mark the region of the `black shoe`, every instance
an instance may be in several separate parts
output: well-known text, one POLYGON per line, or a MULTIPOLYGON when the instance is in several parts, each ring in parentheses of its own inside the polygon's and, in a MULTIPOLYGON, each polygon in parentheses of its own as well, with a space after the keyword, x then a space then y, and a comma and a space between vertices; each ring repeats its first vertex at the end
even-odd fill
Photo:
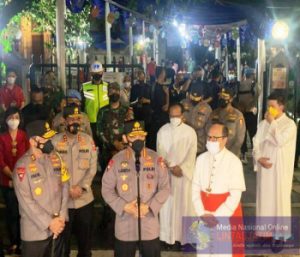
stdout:
POLYGON ((284 243, 285 244, 284 240, 273 240, 271 244, 271 251, 274 253, 278 253, 282 251, 284 247, 284 243))

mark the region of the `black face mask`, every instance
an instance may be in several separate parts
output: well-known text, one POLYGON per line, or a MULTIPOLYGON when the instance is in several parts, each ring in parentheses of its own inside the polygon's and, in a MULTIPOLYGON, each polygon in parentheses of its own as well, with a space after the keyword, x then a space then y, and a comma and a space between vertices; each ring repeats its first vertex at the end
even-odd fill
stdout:
POLYGON ((100 81, 102 79, 102 75, 98 74, 94 74, 93 76, 93 80, 98 81, 100 81))
POLYGON ((116 93, 115 93, 111 95, 109 95, 109 101, 115 103, 119 101, 120 97, 120 95, 116 93))
POLYGON ((80 124, 78 123, 74 123, 72 124, 67 126, 68 133, 69 131, 70 133, 75 135, 78 134, 78 133, 80 129, 80 124))
POLYGON ((219 103, 218 104, 220 108, 226 108, 229 103, 229 101, 221 98, 220 100, 219 98, 219 103))
POLYGON ((192 100, 191 101, 194 107, 195 106, 198 104, 199 104, 200 101, 196 101, 192 100))
POLYGON ((39 142, 37 144, 37 148, 41 150, 42 152, 42 153, 46 154, 50 154, 54 149, 54 147, 51 140, 49 140, 44 144, 43 144, 39 142), (43 145, 43 147, 40 146, 43 145))
POLYGON ((133 149, 135 153, 139 155, 144 147, 144 141, 142 140, 135 140, 132 144, 132 149, 133 149))
POLYGON ((42 104, 36 103, 32 103, 34 109, 37 110, 41 109, 43 106, 42 104))

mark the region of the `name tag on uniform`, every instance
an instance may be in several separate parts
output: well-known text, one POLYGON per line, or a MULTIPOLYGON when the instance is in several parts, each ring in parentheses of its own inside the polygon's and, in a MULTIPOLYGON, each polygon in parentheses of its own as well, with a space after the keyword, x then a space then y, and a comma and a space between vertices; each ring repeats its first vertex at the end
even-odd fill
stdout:
POLYGON ((58 150, 58 153, 61 154, 67 154, 67 150, 58 150))
POLYGON ((89 153, 89 149, 79 149, 79 153, 89 153))
POLYGON ((33 179, 41 177, 40 173, 35 173, 31 175, 31 179, 33 179))
POLYGON ((155 171, 155 168, 153 167, 145 167, 144 166, 143 171, 155 171))
POLYGON ((126 168, 124 168, 119 170, 118 171, 118 172, 123 173, 130 172, 130 169, 126 168))

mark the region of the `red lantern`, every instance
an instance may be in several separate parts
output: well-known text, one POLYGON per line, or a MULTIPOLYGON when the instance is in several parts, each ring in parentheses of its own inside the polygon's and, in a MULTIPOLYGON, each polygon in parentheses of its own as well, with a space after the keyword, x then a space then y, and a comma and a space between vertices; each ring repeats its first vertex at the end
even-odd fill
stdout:
POLYGON ((91 10, 90 14, 92 18, 95 18, 99 16, 100 12, 100 10, 98 6, 95 6, 91 8, 91 10))

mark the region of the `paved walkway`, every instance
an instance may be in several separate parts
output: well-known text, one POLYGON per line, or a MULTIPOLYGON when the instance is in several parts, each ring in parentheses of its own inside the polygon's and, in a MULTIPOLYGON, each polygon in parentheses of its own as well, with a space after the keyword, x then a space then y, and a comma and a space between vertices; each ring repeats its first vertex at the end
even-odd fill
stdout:
MULTIPOLYGON (((104 210, 103 205, 100 194, 100 180, 99 176, 94 179, 93 187, 96 198, 95 202, 94 219, 94 227, 93 238, 93 249, 98 249, 93 252, 93 257, 99 257, 101 256, 106 257, 113 256, 113 250, 112 252, 113 244, 112 242, 113 238, 112 232, 112 227, 105 231, 101 227, 101 222, 103 215, 104 210)), ((255 215, 255 204, 256 174, 253 170, 251 163, 251 159, 249 159, 249 164, 244 167, 244 171, 246 183, 247 191, 243 194, 242 201, 244 215, 250 216, 255 215)), ((300 170, 295 170, 294 183, 292 195, 292 199, 293 215, 300 217, 300 170)), ((0 197, 0 235, 4 236, 4 243, 7 244, 7 237, 5 233, 4 215, 3 208, 3 202, 0 197)), ((167 257, 172 256, 176 257, 183 256, 195 256, 195 255, 179 253, 180 252, 163 252, 161 257, 167 257)), ((74 250, 71 256, 76 256, 76 252, 74 250)), ((113 222, 111 222, 111 226, 113 227, 113 222)), ((280 254, 275 256, 281 256, 280 254)))

